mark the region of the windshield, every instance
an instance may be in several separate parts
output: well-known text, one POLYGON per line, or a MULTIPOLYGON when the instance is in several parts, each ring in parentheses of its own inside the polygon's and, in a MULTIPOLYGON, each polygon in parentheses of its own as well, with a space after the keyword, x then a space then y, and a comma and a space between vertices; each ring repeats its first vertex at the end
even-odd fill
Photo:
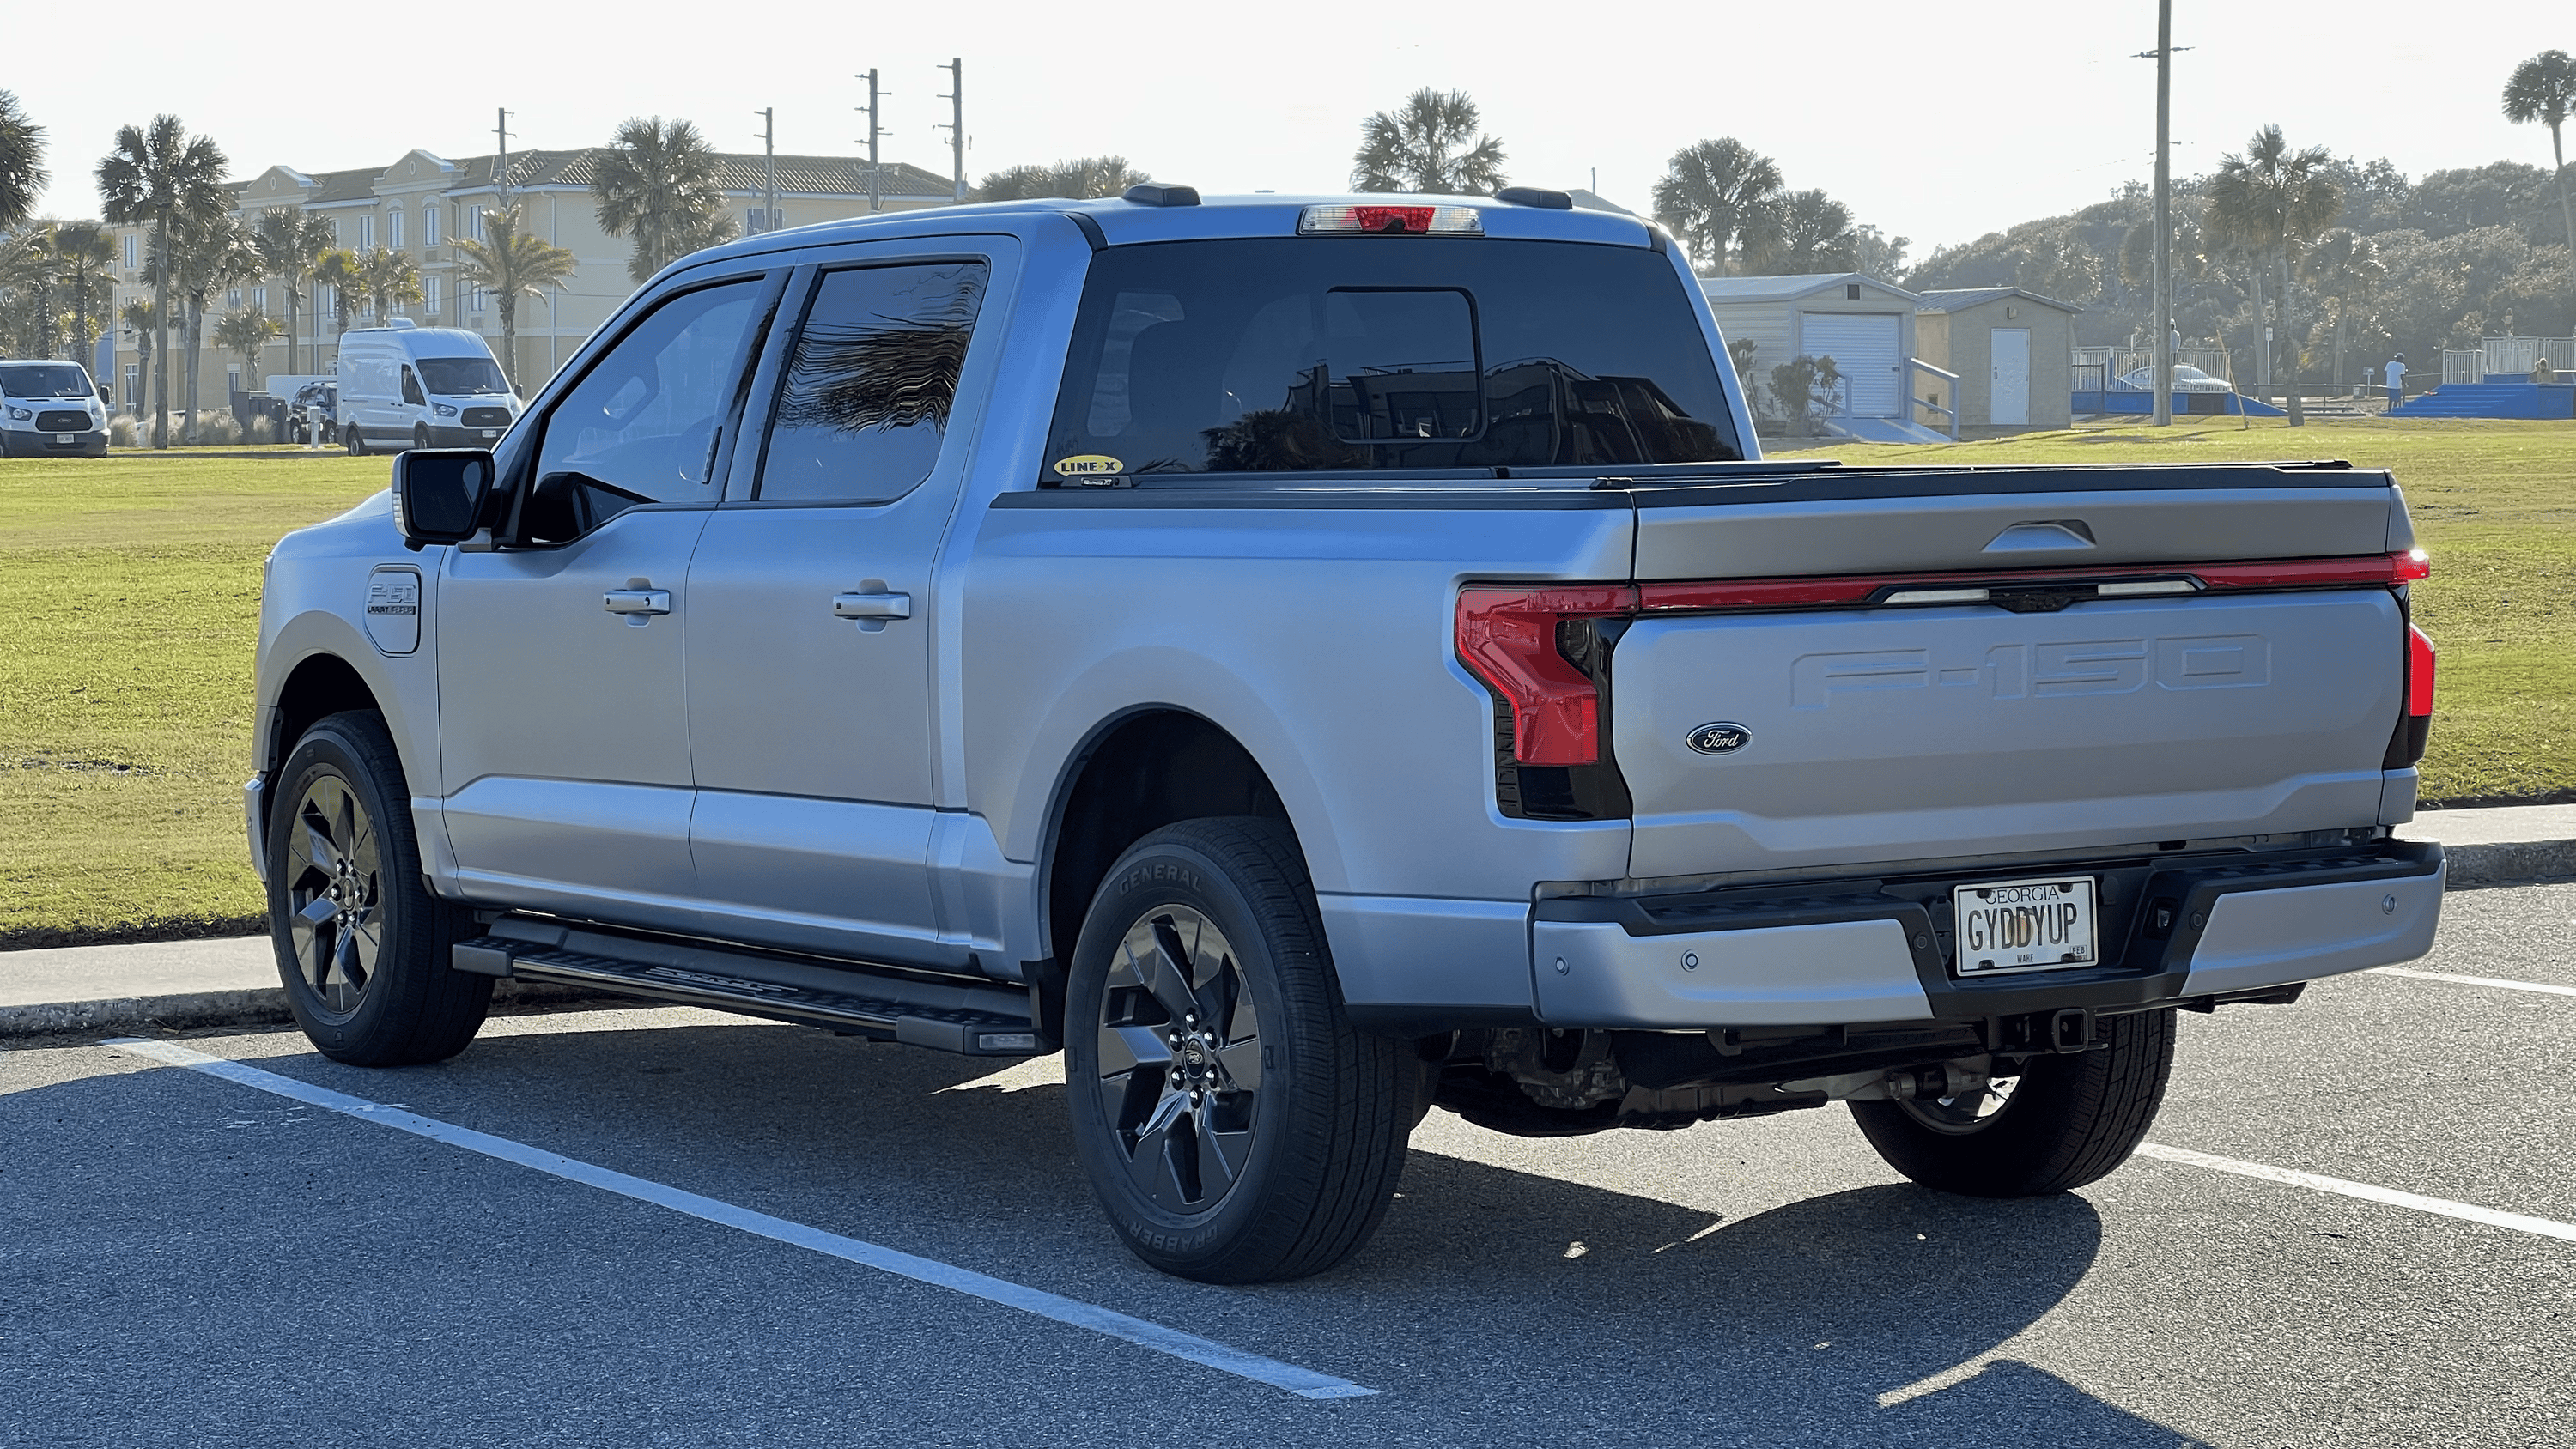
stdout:
POLYGON ((1112 247, 1092 262, 1046 458, 1048 483, 1107 476, 1642 465, 1731 461, 1742 457, 1710 347, 1670 259, 1644 248, 1518 240, 1414 242, 1341 239, 1213 240, 1112 247))
POLYGON ((91 394, 90 383, 83 369, 75 364, 39 364, 0 367, 0 394, 17 398, 63 398, 86 397, 91 394))
POLYGON ((416 363, 422 384, 429 393, 452 396, 475 394, 506 394, 508 389, 496 362, 488 357, 421 358, 416 363))

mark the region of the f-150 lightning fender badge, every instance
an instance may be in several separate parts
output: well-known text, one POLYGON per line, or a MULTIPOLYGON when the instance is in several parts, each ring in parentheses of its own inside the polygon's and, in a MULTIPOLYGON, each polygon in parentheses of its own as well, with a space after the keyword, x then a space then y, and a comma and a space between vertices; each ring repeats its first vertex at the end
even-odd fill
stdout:
POLYGON ((1125 472, 1124 462, 1114 457, 1103 455, 1076 455, 1057 460, 1051 467, 1059 476, 1076 479, 1121 474, 1125 472))
POLYGON ((1706 754, 1724 754, 1733 752, 1749 744, 1751 737, 1750 731, 1740 724, 1729 722, 1715 722, 1696 727, 1685 738, 1691 750, 1706 754))

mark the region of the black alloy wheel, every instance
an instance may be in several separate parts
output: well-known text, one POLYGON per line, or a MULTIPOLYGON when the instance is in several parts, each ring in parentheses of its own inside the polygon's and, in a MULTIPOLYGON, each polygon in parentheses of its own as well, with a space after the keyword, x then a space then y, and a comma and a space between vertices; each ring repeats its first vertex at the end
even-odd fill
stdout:
POLYGON ((289 1009, 317 1050, 337 1061, 373 1067, 443 1061, 469 1044, 486 1016, 494 979, 452 969, 452 947, 473 932, 471 912, 429 893, 408 806, 410 797, 398 752, 382 719, 370 710, 328 715, 305 732, 275 778, 276 800, 265 829, 271 934, 289 1009))
POLYGON ((1097 1090, 1136 1189, 1159 1207, 1182 1215, 1212 1210, 1233 1189, 1248 1163, 1259 1113, 1261 1043, 1257 1010, 1249 998, 1239 957, 1221 929, 1193 907, 1174 904, 1150 911, 1130 927, 1110 962, 1099 1014, 1097 1090))
POLYGON ((1183 821, 1145 835, 1116 861, 1095 894, 1069 965, 1065 1014, 1067 1096, 1077 1150, 1096 1197, 1129 1249, 1162 1271, 1217 1284, 1280 1281, 1326 1271, 1363 1246, 1383 1215, 1399 1178, 1424 1076, 1412 1043, 1356 1030, 1341 1007, 1313 894, 1293 834, 1274 818, 1230 817, 1183 821))

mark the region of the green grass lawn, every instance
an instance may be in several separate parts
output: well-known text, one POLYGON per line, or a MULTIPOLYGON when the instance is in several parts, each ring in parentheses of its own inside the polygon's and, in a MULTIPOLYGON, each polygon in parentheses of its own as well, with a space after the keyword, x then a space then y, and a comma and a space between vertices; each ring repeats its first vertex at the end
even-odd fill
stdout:
MULTIPOLYGON (((246 448, 173 455, 119 453, 108 458, 0 462, 0 616, 10 628, 0 652, 0 948, 256 930, 262 901, 245 859, 239 788, 247 773, 260 562, 277 535, 342 512, 385 484, 387 462, 293 449, 246 448)), ((2230 425, 2076 431, 1949 447, 1816 449, 1852 462, 2037 462, 2336 457, 2398 472, 2435 561, 2435 578, 2418 588, 2418 616, 2443 650, 2440 706, 2426 767, 2428 798, 2542 798, 2576 792, 2576 424, 2510 423, 2317 424, 2295 433, 2272 421, 2243 432, 2230 425)))
POLYGON ((0 461, 0 616, 9 627, 0 651, 0 947, 254 931, 263 906, 246 858, 239 788, 247 776, 261 559, 282 532, 333 516, 385 485, 387 461, 289 449, 240 448, 172 456, 120 452, 105 458, 0 461))

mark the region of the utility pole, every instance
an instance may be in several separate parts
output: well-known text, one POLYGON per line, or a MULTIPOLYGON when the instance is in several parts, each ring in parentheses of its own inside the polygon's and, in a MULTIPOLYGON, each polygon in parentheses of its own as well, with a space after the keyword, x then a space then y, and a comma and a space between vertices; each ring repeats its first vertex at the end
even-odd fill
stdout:
POLYGON ((501 209, 506 210, 509 204, 509 136, 507 122, 510 113, 505 109, 499 109, 496 130, 498 138, 498 151, 496 167, 496 175, 501 209))
POLYGON ((764 158, 766 170, 763 213, 759 230, 765 232, 775 229, 780 221, 778 216, 774 148, 774 108, 765 108, 758 113, 764 117, 764 158))
POLYGON ((2174 357, 2171 247, 2170 70, 2174 50, 2171 37, 2171 0, 2159 0, 2158 43, 2153 55, 2157 63, 2156 144, 2154 163, 2154 254, 2152 291, 2153 353, 2153 393, 2151 426, 2171 426, 2174 357))
POLYGON ((868 156, 870 212, 879 212, 882 207, 879 162, 879 140, 883 132, 879 122, 879 72, 873 68, 860 77, 867 81, 869 98, 865 110, 868 122, 865 140, 868 156))
POLYGON ((949 64, 940 68, 948 70, 952 73, 950 93, 945 98, 952 100, 952 121, 948 128, 951 132, 953 187, 953 202, 963 204, 968 196, 964 160, 966 142, 963 127, 962 94, 962 58, 953 58, 949 64))

